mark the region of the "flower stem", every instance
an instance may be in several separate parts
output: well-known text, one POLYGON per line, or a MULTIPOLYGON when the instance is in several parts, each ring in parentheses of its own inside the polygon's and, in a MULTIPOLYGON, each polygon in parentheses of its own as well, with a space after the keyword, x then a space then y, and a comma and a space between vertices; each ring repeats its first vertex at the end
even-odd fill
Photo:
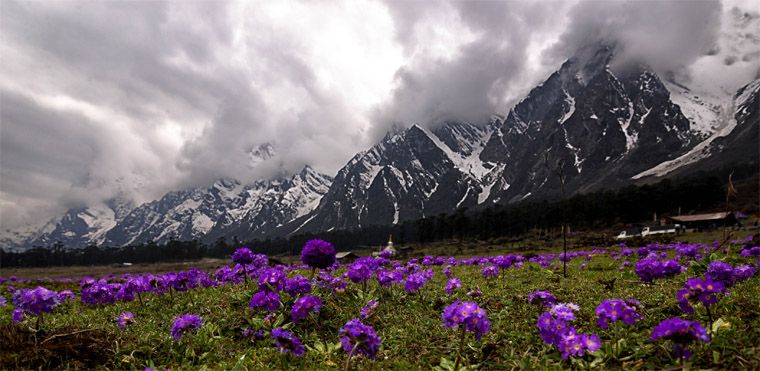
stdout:
POLYGON ((459 369, 459 365, 461 357, 461 353, 463 349, 465 340, 466 334, 464 327, 462 327, 461 330, 460 342, 459 347, 457 353, 457 357, 455 362, 454 371, 458 371, 459 369))
POLYGON ((350 361, 352 356, 354 352, 358 346, 358 344, 355 344, 352 348, 348 355, 344 369, 344 371, 346 371, 350 370, 350 361))

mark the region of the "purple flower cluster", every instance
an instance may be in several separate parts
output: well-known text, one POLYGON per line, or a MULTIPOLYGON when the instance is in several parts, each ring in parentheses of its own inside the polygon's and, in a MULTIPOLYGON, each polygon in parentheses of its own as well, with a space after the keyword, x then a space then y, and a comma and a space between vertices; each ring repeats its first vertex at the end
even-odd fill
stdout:
POLYGON ((317 313, 319 312, 323 304, 322 300, 316 296, 304 296, 297 299, 292 308, 291 313, 292 322, 297 323, 304 319, 308 317, 312 312, 317 313))
POLYGON ((482 269, 482 274, 484 278, 495 278, 499 276, 499 269, 495 266, 487 266, 483 268, 482 269))
POLYGON ((276 292, 284 289, 287 278, 286 274, 279 270, 274 268, 268 268, 259 272, 259 280, 258 285, 261 290, 268 291, 272 291, 276 292))
POLYGON ((532 304, 535 303, 539 303, 543 305, 548 307, 553 306, 556 302, 556 297, 548 291, 544 290, 537 290, 532 292, 528 295, 528 302, 532 304))
POLYGON ((636 306, 640 305, 637 301, 633 300, 612 299, 608 300, 604 300, 596 309, 597 323, 601 328, 606 329, 610 323, 618 321, 631 325, 642 319, 641 315, 637 313, 636 306))
POLYGON ((184 314, 175 318, 175 319, 171 328, 171 334, 175 341, 179 341, 184 334, 195 330, 201 327, 204 321, 199 316, 192 314, 184 314))
POLYGON ((83 287, 80 298, 83 303, 87 305, 98 305, 113 304, 117 299, 116 295, 121 288, 119 284, 113 284, 103 280, 99 281, 83 287))
POLYGON ((757 273, 755 268, 749 265, 741 265, 734 268, 734 277, 735 281, 744 281, 749 279, 757 273))
POLYGON ((302 342, 290 331, 286 330, 281 327, 277 327, 271 331, 271 337, 275 340, 275 344, 278 348, 280 352, 285 353, 289 352, 298 357, 302 356, 305 352, 302 342))
POLYGON ((52 313, 55 308, 62 302, 58 294, 54 291, 39 286, 33 289, 19 289, 14 292, 12 302, 16 306, 16 310, 20 311, 19 318, 25 314, 31 314, 37 316, 39 316, 45 313, 52 313))
POLYGON ((754 246, 750 248, 741 249, 743 250, 740 252, 740 256, 745 257, 760 257, 760 246, 754 246))
POLYGON ((347 286, 347 282, 342 279, 338 277, 333 277, 330 273, 323 272, 318 274, 315 285, 321 288, 330 290, 334 293, 343 293, 347 286))
POLYGON ((274 311, 279 308, 281 304, 279 294, 276 292, 262 290, 253 295, 249 303, 249 307, 253 309, 264 309, 270 311, 274 311))
POLYGON ((389 271, 384 269, 376 270, 376 278, 380 286, 385 287, 389 287, 394 284, 399 284, 403 281, 404 277, 404 272, 397 270, 389 271))
POLYGON ((306 242, 301 252, 301 259, 302 263, 313 268, 324 269, 329 267, 336 263, 336 251, 333 245, 325 241, 317 239, 313 239, 306 242))
POLYGON ((587 352, 594 352, 601 347, 601 342, 598 336, 594 334, 578 334, 576 329, 568 323, 575 319, 574 311, 579 310, 578 306, 572 303, 560 303, 555 305, 548 311, 543 313, 538 319, 537 326, 542 340, 547 344, 554 345, 561 353, 564 360, 570 356, 574 356, 578 357, 582 356, 587 352))
POLYGON ((705 275, 706 279, 722 283, 725 287, 731 287, 737 282, 749 279, 754 275, 755 269, 748 265, 737 266, 736 269, 729 264, 719 260, 713 262, 708 265, 705 275))
POLYGON ((350 354, 360 354, 366 356, 371 359, 375 358, 381 344, 381 340, 372 327, 364 324, 358 319, 352 319, 343 327, 339 330, 340 339, 343 349, 350 354))
POLYGON ((246 247, 242 247, 237 249, 231 256, 233 262, 240 264, 245 265, 253 263, 254 259, 254 255, 252 251, 246 247))
POLYGON ((445 290, 448 295, 452 295, 454 291, 455 290, 463 287, 459 278, 451 278, 453 279, 448 280, 445 290))
POLYGON ((434 276, 434 271, 429 269, 427 270, 414 273, 407 276, 404 282, 404 287, 405 291, 410 292, 414 292, 419 290, 426 285, 429 280, 434 276))
POLYGON ((635 267, 635 271, 642 281, 648 283, 660 278, 664 278, 674 276, 681 273, 684 269, 677 260, 667 260, 661 261, 653 257, 649 257, 639 260, 635 267))
POLYGON ((442 315, 444 327, 456 329, 462 326, 463 331, 472 332, 478 341, 485 334, 490 331, 490 322, 485 311, 473 302, 462 302, 458 300, 453 303, 444 309, 442 315))
POLYGON ((692 353, 685 347, 697 340, 706 343, 710 342, 711 338, 702 325, 698 322, 685 320, 675 317, 663 321, 655 327, 650 337, 651 342, 661 339, 667 339, 671 340, 675 343, 674 350, 678 356, 688 359, 692 353))
POLYGON ((346 274, 349 280, 355 283, 363 283, 368 281, 372 276, 372 271, 369 266, 363 263, 359 262, 355 262, 348 267, 346 274))
POLYGON ((685 313, 690 315, 694 313, 693 304, 700 302, 706 307, 717 304, 718 300, 718 295, 726 293, 726 288, 720 281, 712 281, 708 279, 693 278, 689 278, 682 288, 677 293, 677 297, 680 309, 685 313))
POLYGON ((307 278, 300 275, 296 276, 286 280, 284 287, 284 291, 292 296, 296 296, 299 294, 307 294, 312 292, 312 288, 311 281, 307 278))
POLYGON ((119 315, 117 322, 119 328, 123 330, 127 328, 127 326, 134 322, 134 314, 131 312, 124 312, 119 315))

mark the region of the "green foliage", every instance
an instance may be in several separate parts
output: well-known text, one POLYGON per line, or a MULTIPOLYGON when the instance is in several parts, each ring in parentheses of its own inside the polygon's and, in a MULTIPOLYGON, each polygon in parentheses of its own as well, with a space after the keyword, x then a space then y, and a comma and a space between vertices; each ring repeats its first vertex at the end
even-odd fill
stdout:
MULTIPOLYGON (((653 326, 670 316, 682 316, 677 306, 676 291, 682 286, 689 273, 643 285, 632 272, 632 267, 619 271, 620 262, 599 255, 592 259, 585 270, 579 270, 580 258, 568 264, 569 279, 529 262, 521 269, 504 270, 498 280, 486 284, 478 266, 455 266, 452 275, 461 279, 463 288, 450 297, 444 293, 446 278, 436 266, 436 275, 419 294, 410 295, 397 287, 385 289, 372 282, 365 293, 360 285, 350 285, 343 295, 316 291, 325 302, 319 317, 294 326, 288 315, 293 299, 283 295, 284 305, 273 322, 264 320, 266 312, 249 310, 247 303, 254 291, 242 285, 231 285, 174 294, 173 300, 168 296, 143 295, 144 306, 137 301, 101 307, 86 307, 80 301, 68 302, 46 317, 40 333, 31 333, 34 323, 11 324, 12 305, 0 308, 0 368, 78 368, 141 369, 145 368, 259 370, 288 368, 301 369, 340 369, 345 364, 346 354, 339 344, 338 331, 349 319, 357 318, 362 307, 372 298, 381 301, 378 311, 364 322, 375 328, 383 342, 375 361, 355 356, 350 363, 354 369, 422 369, 453 370, 459 342, 458 332, 443 328, 441 320, 441 310, 456 299, 477 301, 487 312, 492 324, 491 331, 479 341, 469 336, 461 353, 460 369, 653 369, 671 368, 679 365, 669 346, 648 340, 653 326), (538 289, 551 291, 561 301, 577 303, 581 309, 574 324, 580 332, 599 334, 603 343, 602 350, 579 359, 563 360, 558 352, 541 341, 536 328, 536 320, 543 308, 527 303, 527 294, 538 289), (594 311, 597 305, 608 298, 636 298, 644 305, 643 320, 633 326, 621 326, 617 338, 612 328, 603 331, 596 325, 594 311), (278 326, 289 328, 302 340, 308 352, 302 357, 284 356, 275 348, 272 339, 256 340, 240 335, 245 328, 269 330, 278 326), (184 313, 194 313, 203 317, 205 326, 175 342, 169 331, 174 317, 184 313), (116 318, 123 310, 135 313, 135 322, 125 330, 117 329, 116 318), (464 294, 475 287, 484 293, 475 300, 464 294), (67 347, 44 348, 51 343, 72 345, 67 347), (94 350, 90 352, 74 352, 79 346, 94 350), (604 285, 614 279, 614 286, 604 285)), ((716 308, 712 343, 697 347, 691 361, 692 368, 758 369, 760 364, 757 346, 760 342, 760 277, 756 276, 748 281, 736 284, 716 308)), ((76 283, 57 283, 55 289, 72 288, 79 294, 76 283)), ((7 285, 2 285, 0 293, 8 299, 7 285)), ((26 286, 51 285, 47 282, 31 282, 26 286)), ((695 319, 706 323, 699 313, 695 319)), ((295 271, 289 274, 309 274, 295 271)))

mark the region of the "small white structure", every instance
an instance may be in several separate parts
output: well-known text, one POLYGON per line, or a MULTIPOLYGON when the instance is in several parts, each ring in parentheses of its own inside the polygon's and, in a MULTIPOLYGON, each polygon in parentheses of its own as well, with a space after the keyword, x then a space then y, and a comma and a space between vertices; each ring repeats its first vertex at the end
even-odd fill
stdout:
POLYGON ((620 232, 615 238, 619 240, 624 239, 636 237, 638 237, 642 235, 642 231, 643 230, 635 228, 637 229, 627 229, 620 232))
POLYGON ((658 226, 650 227, 645 227, 642 231, 641 236, 645 237, 650 235, 665 234, 673 234, 677 233, 681 225, 675 224, 673 225, 658 226))

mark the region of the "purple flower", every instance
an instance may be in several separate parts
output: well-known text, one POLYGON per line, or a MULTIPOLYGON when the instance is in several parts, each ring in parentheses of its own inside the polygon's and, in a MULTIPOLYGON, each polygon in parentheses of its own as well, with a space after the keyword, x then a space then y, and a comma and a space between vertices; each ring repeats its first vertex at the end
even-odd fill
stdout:
POLYGON ((748 265, 741 265, 734 268, 733 277, 734 275, 734 281, 738 282, 739 281, 744 281, 750 279, 755 274, 756 270, 752 266, 748 265))
POLYGON ((680 273, 685 269, 675 260, 660 261, 653 257, 648 257, 640 260, 635 267, 635 271, 642 281, 647 283, 651 282, 655 279, 669 277, 680 273))
POLYGON ((276 345, 280 351, 280 352, 285 353, 289 352, 298 357, 302 356, 305 352, 303 345, 300 340, 290 331, 286 330, 281 327, 271 330, 271 336, 275 341, 276 345))
POLYGON ((134 316, 132 312, 123 312, 118 318, 118 327, 123 330, 127 328, 128 325, 134 322, 134 316))
POLYGON ((311 282, 308 278, 299 275, 289 279, 287 279, 284 286, 284 290, 291 296, 295 296, 299 294, 306 294, 311 293, 312 289, 311 282))
POLYGON ((725 286, 719 281, 704 280, 697 278, 689 278, 682 288, 677 293, 677 299, 681 310, 687 314, 693 314, 693 309, 692 304, 700 302, 706 307, 717 304, 718 300, 718 295, 726 292, 725 286))
POLYGON ((231 257, 234 263, 245 265, 253 263, 254 259, 254 255, 252 251, 246 247, 242 247, 237 249, 232 255, 231 257))
POLYGON ((575 317, 572 311, 580 309, 576 305, 569 303, 566 304, 562 303, 554 306, 551 311, 542 313, 537 322, 537 326, 539 330, 539 334, 545 343, 555 346, 561 353, 563 358, 566 359, 570 356, 582 356, 587 352, 594 352, 600 348, 601 343, 597 335, 591 334, 578 334, 575 328, 567 323, 575 317), (556 317, 553 313, 557 314, 565 318, 573 318, 571 319, 565 319, 556 317))
POLYGON ((370 269, 366 264, 362 263, 355 263, 348 266, 347 276, 352 282, 357 283, 363 283, 370 279, 372 275, 372 271, 370 269))
POLYGON ((452 295, 454 290, 461 288, 463 287, 459 278, 451 278, 447 283, 445 290, 448 295, 452 295))
POLYGON ((242 331, 242 336, 245 338, 252 337, 257 340, 263 340, 265 337, 265 333, 263 329, 254 330, 251 328, 246 328, 246 329, 242 331))
POLYGON ((63 290, 58 293, 59 299, 60 297, 61 302, 70 301, 75 299, 75 294, 70 290, 63 290))
POLYGON ((385 269, 381 269, 376 272, 376 277, 379 285, 383 287, 389 287, 394 284, 398 284, 402 282, 404 278, 403 272, 395 270, 391 271, 383 270, 385 269))
POLYGON ((376 300, 370 300, 362 309, 360 312, 360 319, 364 319, 368 318, 373 315, 379 306, 379 302, 376 300))
POLYGON ((176 317, 173 323, 171 330, 171 334, 175 341, 179 341, 183 334, 197 329, 202 326, 203 320, 199 316, 191 314, 183 314, 183 315, 176 317))
POLYGON ((579 308, 576 304, 570 303, 559 303, 552 306, 550 310, 550 314, 556 318, 565 321, 573 321, 575 318, 575 311, 579 310, 579 308))
POLYGON ((61 300, 56 292, 39 286, 34 289, 22 289, 16 290, 13 294, 13 303, 27 314, 32 314, 36 316, 42 315, 44 313, 51 313, 61 302, 61 300))
POLYGON ((450 278, 452 274, 451 271, 451 265, 447 265, 442 271, 443 274, 448 278, 450 278))
POLYGON ((80 299, 85 305, 90 305, 113 304, 116 300, 116 295, 120 288, 120 284, 110 284, 104 281, 102 282, 98 282, 85 286, 81 292, 80 299))
POLYGON ((636 311, 634 307, 629 306, 627 302, 620 299, 610 299, 602 302, 596 309, 597 323, 601 328, 606 329, 611 322, 621 321, 626 324, 633 324, 642 318, 636 311))
POLYGON ((458 300, 444 309, 442 315, 444 326, 449 328, 456 329, 460 326, 466 331, 474 333, 477 340, 481 339, 482 335, 490 331, 490 322, 485 311, 473 302, 460 302, 458 300))
POLYGON ((5 307, 7 305, 7 301, 5 297, 4 296, 0 296, 0 307, 5 307))
POLYGON ((420 290, 427 283, 430 278, 430 275, 428 271, 421 271, 408 275, 404 282, 404 289, 408 292, 412 292, 420 290))
POLYGON ((333 265, 336 261, 336 251, 333 245, 328 242, 317 239, 307 241, 302 250, 301 257, 303 264, 313 268, 324 269, 333 265))
POLYGON ((375 358, 381 344, 381 340, 377 335, 372 327, 364 324, 358 319, 352 319, 343 327, 339 330, 340 339, 343 349, 350 354, 359 354, 364 355, 371 359, 375 358))
POLYGON ((248 306, 253 309, 265 309, 269 311, 274 311, 280 307, 280 300, 279 296, 276 292, 266 291, 260 291, 253 295, 248 306))
POLYGON ((470 291, 466 294, 469 297, 477 297, 482 296, 482 291, 476 288, 470 291))
POLYGON ((499 271, 497 267, 495 266, 487 266, 482 269, 482 274, 484 278, 495 278, 499 276, 499 271))
POLYGON ((265 269, 260 272, 258 285, 260 289, 267 291, 273 291, 277 292, 283 289, 285 285, 285 281, 287 280, 287 275, 279 270, 274 268, 265 269))
POLYGON ((394 254, 392 250, 390 249, 384 249, 377 255, 380 257, 386 259, 390 259, 392 258, 394 254))
POLYGON ((707 270, 705 274, 705 278, 712 281, 717 281, 723 283, 727 287, 733 286, 734 280, 734 271, 733 267, 729 264, 723 261, 718 260, 713 262, 708 265, 707 270))
POLYGON ((20 322, 24 321, 26 317, 24 312, 21 308, 17 308, 13 310, 11 317, 14 322, 20 322))
POLYGON ((697 340, 705 343, 710 342, 711 338, 704 328, 699 322, 685 320, 675 317, 663 321, 655 327, 650 337, 651 342, 661 339, 670 339, 677 345, 673 348, 679 356, 687 358, 691 355, 690 351, 686 350, 685 346, 697 340))
POLYGON ((532 304, 534 302, 542 304, 545 306, 553 306, 556 302, 556 297, 548 291, 544 290, 536 290, 528 295, 528 302, 532 304))
POLYGON ((319 311, 323 304, 320 298, 316 296, 305 296, 296 300, 291 311, 291 317, 293 322, 296 323, 301 322, 299 321, 308 317, 310 313, 319 311))

